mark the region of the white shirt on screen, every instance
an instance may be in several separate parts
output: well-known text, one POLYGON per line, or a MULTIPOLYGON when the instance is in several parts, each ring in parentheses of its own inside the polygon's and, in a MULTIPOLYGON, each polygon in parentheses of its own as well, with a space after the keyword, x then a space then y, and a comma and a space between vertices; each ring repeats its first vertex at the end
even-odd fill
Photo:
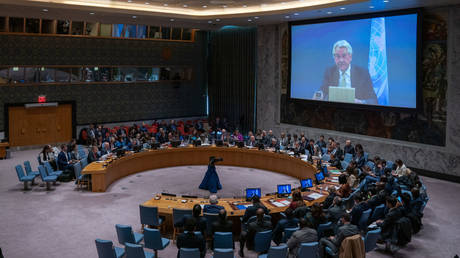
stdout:
POLYGON ((351 65, 349 65, 348 69, 344 72, 343 72, 339 70, 339 87, 342 87, 351 88, 351 65), (345 85, 343 86, 341 82, 343 81, 341 80, 345 80, 345 85))

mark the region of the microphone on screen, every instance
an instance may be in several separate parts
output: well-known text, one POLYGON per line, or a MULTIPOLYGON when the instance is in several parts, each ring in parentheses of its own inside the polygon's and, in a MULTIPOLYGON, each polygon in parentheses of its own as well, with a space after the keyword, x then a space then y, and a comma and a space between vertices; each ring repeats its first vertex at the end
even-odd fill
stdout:
POLYGON ((313 98, 313 100, 323 100, 323 91, 319 90, 320 91, 315 91, 313 98))

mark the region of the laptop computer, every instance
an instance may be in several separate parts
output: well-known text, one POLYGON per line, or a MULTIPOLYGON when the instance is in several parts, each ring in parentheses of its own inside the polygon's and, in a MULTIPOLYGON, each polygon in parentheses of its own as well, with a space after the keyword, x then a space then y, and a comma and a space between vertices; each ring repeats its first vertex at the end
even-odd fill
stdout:
POLYGON ((329 101, 338 102, 354 103, 355 97, 355 88, 351 88, 339 87, 329 86, 329 101))

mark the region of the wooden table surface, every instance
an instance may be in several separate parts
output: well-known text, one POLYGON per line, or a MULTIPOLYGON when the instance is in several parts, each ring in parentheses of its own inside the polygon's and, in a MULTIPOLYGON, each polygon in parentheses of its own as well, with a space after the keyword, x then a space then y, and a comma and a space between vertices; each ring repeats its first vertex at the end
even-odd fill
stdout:
POLYGON ((260 151, 256 149, 251 149, 231 147, 185 147, 181 148, 171 148, 156 150, 150 150, 132 154, 128 154, 121 158, 114 160, 102 162, 94 162, 90 164, 83 169, 82 174, 90 174, 92 181, 92 192, 105 192, 109 185, 115 181, 126 176, 143 171, 167 167, 193 165, 208 165, 210 156, 220 157, 224 160, 218 163, 219 165, 238 166, 266 170, 280 173, 300 179, 313 178, 316 172, 316 168, 310 164, 300 159, 284 154, 266 151, 260 151))
POLYGON ((6 148, 9 147, 9 143, 7 142, 4 142, 0 143, 0 158, 6 158, 6 148))

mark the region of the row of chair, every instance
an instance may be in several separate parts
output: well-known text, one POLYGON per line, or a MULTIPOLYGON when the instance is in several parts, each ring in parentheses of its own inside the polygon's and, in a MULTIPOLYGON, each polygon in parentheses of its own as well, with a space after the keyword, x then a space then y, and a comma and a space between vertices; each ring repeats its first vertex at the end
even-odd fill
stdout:
POLYGON ((28 190, 28 181, 33 185, 36 177, 40 176, 42 181, 46 183, 47 187, 47 190, 50 190, 50 186, 49 183, 51 182, 55 183, 60 175, 62 174, 62 171, 55 171, 48 162, 46 162, 38 167, 38 171, 33 171, 29 161, 25 161, 24 166, 26 173, 24 173, 24 170, 21 165, 14 166, 19 180, 24 183, 24 190, 28 190))

